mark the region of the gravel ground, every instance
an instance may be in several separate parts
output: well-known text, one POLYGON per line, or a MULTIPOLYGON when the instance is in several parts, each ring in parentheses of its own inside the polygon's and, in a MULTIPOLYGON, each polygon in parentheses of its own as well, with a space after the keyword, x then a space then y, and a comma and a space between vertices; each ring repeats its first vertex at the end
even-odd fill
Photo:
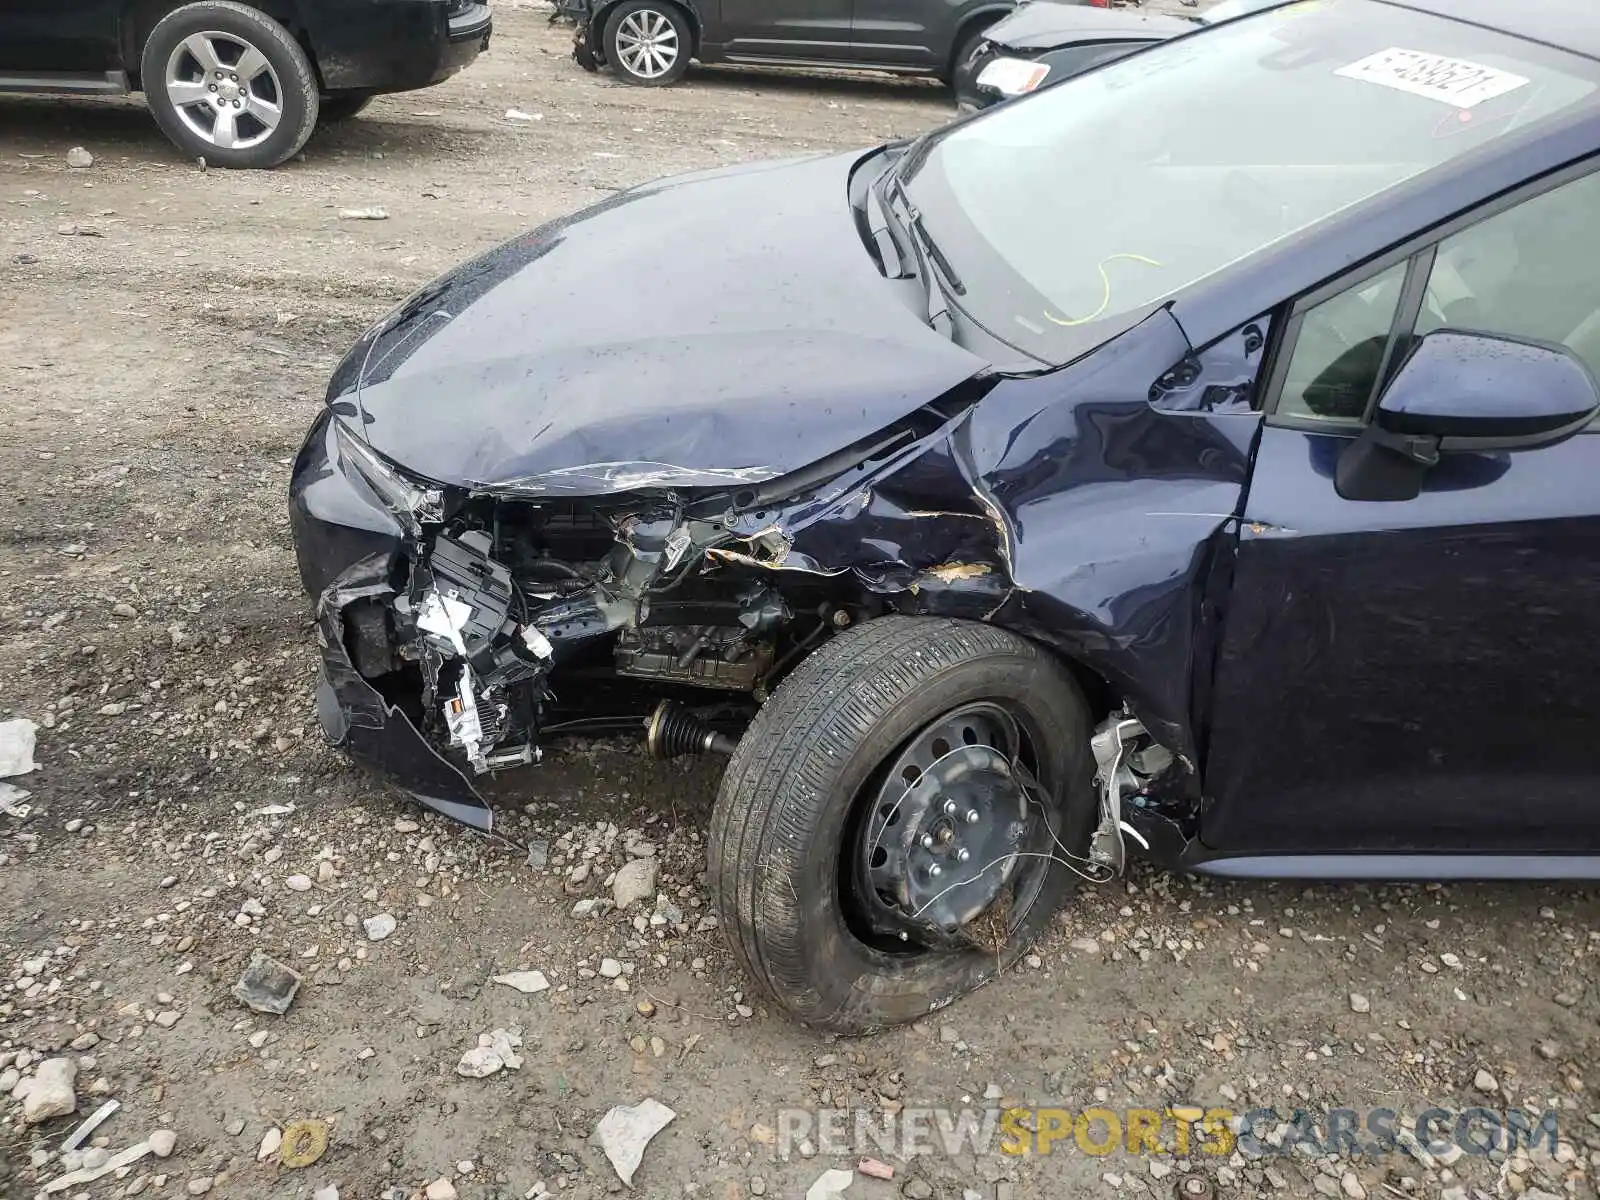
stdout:
POLYGON ((930 83, 700 70, 673 90, 630 89, 580 72, 541 10, 500 7, 494 50, 464 75, 430 92, 387 98, 277 172, 227 174, 179 161, 137 104, 0 101, 0 474, 8 483, 0 532, 0 714, 40 724, 27 817, 0 816, 0 1195, 32 1196, 53 1178, 132 1146, 151 1153, 64 1195, 375 1197, 596 1197, 623 1189, 592 1132, 606 1109, 654 1096, 677 1116, 648 1146, 632 1190, 648 1197, 800 1196, 824 1170, 855 1165, 821 1140, 774 1145, 781 1109, 832 1105, 871 1113, 1026 1105, 1307 1109, 1520 1107, 1559 1114, 1560 1143, 1510 1155, 1088 1154, 1065 1139, 1049 1155, 886 1154, 894 1179, 857 1178, 850 1197, 1170 1196, 1190 1171, 1222 1196, 1591 1196, 1600 1150, 1596 1081, 1600 905, 1593 890, 1538 886, 1306 887, 1180 879, 1139 869, 1124 883, 1084 893, 1016 972, 922 1024, 866 1040, 825 1043, 744 998, 707 907, 703 834, 716 779, 707 766, 650 763, 631 740, 569 743, 503 793, 505 840, 487 840, 421 811, 321 746, 309 706, 315 657, 285 524, 287 468, 335 359, 363 326, 437 271, 530 225, 657 175, 761 157, 869 144, 946 120, 949 97, 930 83), (286 1015, 253 1013, 232 989, 257 950, 303 976, 286 1015), (299 1169, 257 1151, 299 1119, 326 1123, 327 1150, 299 1169), (77 1152, 60 1153, 63 1136, 108 1098, 122 1106, 77 1152), (541 971, 549 987, 528 994, 494 976, 541 971), (340 210, 378 205, 387 221, 342 220, 340 210), (615 874, 623 882, 648 894, 618 911, 615 874), (91 168, 66 166, 73 145, 96 156, 91 168))

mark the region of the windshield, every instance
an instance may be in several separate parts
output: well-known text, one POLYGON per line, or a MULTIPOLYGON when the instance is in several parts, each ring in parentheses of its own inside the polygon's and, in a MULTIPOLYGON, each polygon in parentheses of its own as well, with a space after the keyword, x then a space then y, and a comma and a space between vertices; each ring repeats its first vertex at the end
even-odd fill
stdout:
POLYGON ((1583 101, 1596 89, 1590 61, 1460 22, 1368 0, 1303 0, 1160 44, 935 134, 907 158, 904 177, 925 229, 967 285, 958 305, 966 316, 1021 351, 1045 362, 1065 362, 1130 325, 1175 292, 1401 183, 1583 101))
POLYGON ((1281 2, 1281 0, 1221 0, 1208 8, 1196 18, 1202 22, 1215 24, 1257 11, 1268 6, 1281 2))

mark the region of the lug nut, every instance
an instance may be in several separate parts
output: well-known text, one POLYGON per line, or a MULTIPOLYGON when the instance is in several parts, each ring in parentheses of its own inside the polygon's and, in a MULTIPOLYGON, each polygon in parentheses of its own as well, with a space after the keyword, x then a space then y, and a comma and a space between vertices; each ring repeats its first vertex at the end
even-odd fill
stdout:
POLYGON ((909 936, 907 931, 901 930, 898 934, 899 940, 904 942, 909 941, 909 936))
POLYGON ((925 849, 932 850, 935 844, 934 838, 929 834, 924 834, 920 840, 921 846, 925 849))
POLYGON ((936 878, 942 874, 942 869, 937 863, 929 867, 929 875, 936 878))
POLYGON ((956 857, 959 862, 967 862, 970 858, 970 851, 964 847, 957 850, 956 857))
POLYGON ((957 806, 954 800, 947 800, 944 805, 943 810, 946 815, 954 815, 957 806))
POLYGON ((967 824, 976 824, 979 820, 979 812, 975 809, 969 809, 964 816, 967 824))
POLYGON ((217 85, 213 83, 209 85, 209 90, 213 93, 217 91, 217 85))

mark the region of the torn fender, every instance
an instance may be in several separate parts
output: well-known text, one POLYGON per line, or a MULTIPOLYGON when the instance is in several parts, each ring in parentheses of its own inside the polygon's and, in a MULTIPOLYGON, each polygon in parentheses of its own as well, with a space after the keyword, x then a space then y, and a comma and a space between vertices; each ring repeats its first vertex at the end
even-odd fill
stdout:
POLYGON ((972 470, 1009 529, 1012 593, 992 620, 1055 647, 1102 675, 1128 701, 1153 737, 1194 768, 1200 762, 1202 713, 1195 711, 1195 681, 1209 678, 1214 616, 1206 602, 1219 555, 1231 556, 1259 420, 1258 414, 1167 413, 1149 403, 1152 385, 1191 351, 1188 339, 1164 308, 1093 354, 1049 377, 1002 381, 974 412, 966 445, 972 470))

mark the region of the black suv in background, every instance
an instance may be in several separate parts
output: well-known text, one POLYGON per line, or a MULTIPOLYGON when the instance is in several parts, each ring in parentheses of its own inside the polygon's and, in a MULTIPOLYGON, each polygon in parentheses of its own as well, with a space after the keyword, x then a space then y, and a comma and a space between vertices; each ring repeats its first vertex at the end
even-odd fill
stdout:
POLYGON ((161 130, 188 155, 225 168, 270 168, 300 151, 318 123, 353 116, 375 95, 426 88, 460 71, 488 47, 493 22, 487 4, 472 0, 203 0, 0 0, 0 92, 113 95, 142 92, 161 130))
MULTIPOLYGON (((951 83, 957 65, 971 56, 986 28, 1012 11, 1016 0, 554 0, 558 12, 577 23, 574 58, 591 72, 604 65, 628 83, 659 86, 674 83, 687 71, 691 59, 712 63, 865 69, 935 76, 951 83)), ((1064 0, 1068 3, 1101 6, 1110 0, 1064 0)))

